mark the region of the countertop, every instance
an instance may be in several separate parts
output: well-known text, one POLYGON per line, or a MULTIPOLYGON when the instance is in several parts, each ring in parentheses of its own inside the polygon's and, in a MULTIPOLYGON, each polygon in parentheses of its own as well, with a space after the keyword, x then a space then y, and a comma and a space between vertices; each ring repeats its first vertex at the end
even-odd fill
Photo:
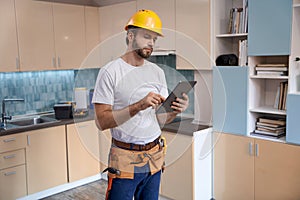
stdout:
MULTIPOLYGON (((0 132, 0 136, 3 136, 13 134, 20 133, 28 131, 57 126, 70 124, 82 122, 92 120, 94 119, 94 113, 93 111, 89 111, 88 115, 84 117, 78 117, 71 119, 62 119, 49 123, 33 125, 34 126, 28 126, 13 128, 6 130, 1 130, 0 132)), ((163 131, 167 131, 185 135, 192 136, 194 132, 208 128, 210 127, 206 125, 197 124, 193 123, 193 119, 191 118, 182 118, 178 117, 172 122, 162 127, 161 127, 163 131)), ((56 118, 55 117, 54 112, 44 116, 56 118)))

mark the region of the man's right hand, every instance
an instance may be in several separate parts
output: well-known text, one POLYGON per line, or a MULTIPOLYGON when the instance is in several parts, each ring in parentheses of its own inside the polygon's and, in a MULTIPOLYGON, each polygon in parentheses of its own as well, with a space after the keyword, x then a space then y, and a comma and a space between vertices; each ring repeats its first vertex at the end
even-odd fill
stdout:
POLYGON ((152 92, 149 92, 144 98, 139 101, 140 106, 141 110, 144 110, 151 106, 154 109, 162 103, 165 99, 162 95, 152 92))

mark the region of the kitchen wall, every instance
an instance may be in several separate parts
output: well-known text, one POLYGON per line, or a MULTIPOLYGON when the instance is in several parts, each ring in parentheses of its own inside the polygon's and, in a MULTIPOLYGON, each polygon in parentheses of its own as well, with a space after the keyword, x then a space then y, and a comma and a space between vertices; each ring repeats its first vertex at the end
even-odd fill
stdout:
MULTIPOLYGON (((14 115, 34 114, 42 112, 46 112, 53 111, 53 105, 61 101, 70 101, 74 100, 74 88, 79 87, 84 87, 88 89, 88 91, 93 88, 98 74, 99 69, 81 69, 77 70, 64 70, 44 71, 24 72, 4 73, 0 73, 0 89, 1 87, 0 96, 0 100, 7 98, 23 98, 26 102, 6 102, 6 109, 9 115, 16 116, 14 115)), ((155 56, 149 59, 159 64, 159 65, 165 72, 167 82, 169 90, 172 90, 180 80, 194 80, 194 72, 190 70, 175 70, 176 59, 175 55, 171 56, 155 56)), ((190 105, 186 112, 186 113, 193 114, 194 110, 194 96, 191 92, 189 95, 190 99, 190 105)), ((2 107, 1 112, 2 114, 2 107)))

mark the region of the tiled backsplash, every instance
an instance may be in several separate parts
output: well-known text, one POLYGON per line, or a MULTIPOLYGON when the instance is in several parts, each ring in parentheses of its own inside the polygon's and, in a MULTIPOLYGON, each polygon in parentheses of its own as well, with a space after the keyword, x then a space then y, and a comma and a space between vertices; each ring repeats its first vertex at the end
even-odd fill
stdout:
MULTIPOLYGON (((67 70, 47 71, 25 72, 4 73, 0 73, 0 101, 5 98, 21 98, 25 100, 25 102, 6 102, 6 109, 9 115, 15 116, 16 115, 33 114, 43 112, 53 111, 53 105, 61 101, 70 101, 74 100, 74 87, 86 87, 88 90, 94 88, 99 69, 81 69, 79 70, 67 70)), ((168 87, 171 91, 174 88, 178 81, 183 80, 194 80, 194 72, 189 70, 181 70, 179 71, 175 70, 176 61, 175 56, 155 56, 150 59, 158 64, 165 71, 168 87)), ((194 99, 192 94, 190 94, 190 105, 186 113, 193 113, 194 109, 194 99)))

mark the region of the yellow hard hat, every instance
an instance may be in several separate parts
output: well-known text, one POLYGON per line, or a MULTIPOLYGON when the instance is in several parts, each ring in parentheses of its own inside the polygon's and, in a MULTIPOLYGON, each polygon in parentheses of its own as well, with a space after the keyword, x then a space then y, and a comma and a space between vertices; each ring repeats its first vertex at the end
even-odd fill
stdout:
POLYGON ((129 20, 125 27, 125 30, 128 30, 128 26, 134 26, 146 29, 154 32, 160 35, 161 36, 163 36, 162 29, 162 23, 159 17, 154 11, 150 10, 140 10, 134 14, 129 20))

